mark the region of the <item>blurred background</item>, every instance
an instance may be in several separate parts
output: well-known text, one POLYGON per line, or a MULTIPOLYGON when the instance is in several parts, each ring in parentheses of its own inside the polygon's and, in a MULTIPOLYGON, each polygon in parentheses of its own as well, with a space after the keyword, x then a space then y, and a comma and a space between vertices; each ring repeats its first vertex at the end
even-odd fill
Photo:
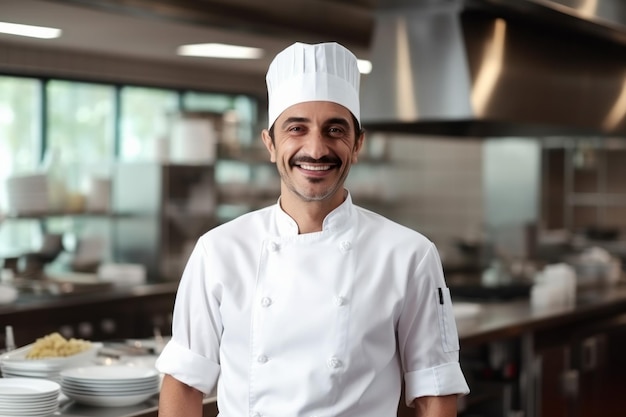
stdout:
POLYGON ((367 133, 365 147, 346 184, 355 202, 423 233, 437 244, 454 301, 466 373, 473 391, 460 408, 464 416, 550 416, 620 415, 626 335, 624 276, 626 253, 626 3, 621 0, 141 0, 0 0, 0 303, 1 323, 15 326, 18 346, 51 331, 99 340, 144 337, 169 332, 172 302, 179 277, 196 239, 211 228, 244 213, 277 202, 280 181, 259 136, 267 121, 265 72, 273 55, 294 42, 338 41, 358 55, 361 74, 362 120, 367 133), (47 321, 32 315, 45 310, 47 321))

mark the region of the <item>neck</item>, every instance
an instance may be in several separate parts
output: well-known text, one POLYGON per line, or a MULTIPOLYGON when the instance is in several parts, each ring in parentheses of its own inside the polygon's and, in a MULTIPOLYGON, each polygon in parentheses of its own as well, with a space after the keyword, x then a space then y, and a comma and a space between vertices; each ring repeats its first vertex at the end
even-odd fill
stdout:
POLYGON ((343 190, 331 199, 327 200, 306 202, 285 193, 281 194, 281 208, 297 223, 300 234, 318 232, 322 230, 324 220, 329 213, 342 204, 346 196, 346 192, 343 190))

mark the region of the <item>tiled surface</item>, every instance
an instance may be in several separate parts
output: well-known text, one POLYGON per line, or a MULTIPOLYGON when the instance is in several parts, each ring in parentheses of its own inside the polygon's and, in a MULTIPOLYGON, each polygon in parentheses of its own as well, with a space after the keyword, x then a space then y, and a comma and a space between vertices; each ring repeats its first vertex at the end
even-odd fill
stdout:
POLYGON ((393 194, 401 204, 394 209, 389 209, 389 217, 423 233, 436 242, 442 252, 447 252, 447 248, 457 237, 468 237, 480 233, 483 222, 482 147, 482 142, 475 140, 460 140, 456 139, 397 136, 390 138, 389 145, 390 165, 387 180, 388 184, 393 190, 393 194))

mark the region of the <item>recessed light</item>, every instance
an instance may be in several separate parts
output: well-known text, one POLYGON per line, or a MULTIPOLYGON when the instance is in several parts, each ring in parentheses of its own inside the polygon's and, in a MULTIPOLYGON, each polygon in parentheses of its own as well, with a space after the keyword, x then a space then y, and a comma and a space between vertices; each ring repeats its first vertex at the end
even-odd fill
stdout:
POLYGON ((241 46, 216 43, 206 43, 204 44, 189 44, 178 47, 177 51, 178 55, 216 58, 239 59, 257 59, 263 57, 263 50, 259 48, 241 46))
POLYGON ((363 74, 368 74, 371 72, 372 68, 372 63, 368 60, 357 59, 357 65, 360 73, 363 74))
POLYGON ((47 39, 58 38, 62 33, 61 29, 39 26, 20 24, 5 22, 0 22, 0 33, 4 33, 14 35, 47 39))

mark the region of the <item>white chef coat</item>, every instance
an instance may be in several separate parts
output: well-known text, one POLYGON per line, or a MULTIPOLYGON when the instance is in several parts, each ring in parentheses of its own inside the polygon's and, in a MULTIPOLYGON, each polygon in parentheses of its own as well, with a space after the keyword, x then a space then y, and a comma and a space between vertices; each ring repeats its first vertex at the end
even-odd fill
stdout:
POLYGON ((276 205, 247 214, 211 230, 199 239, 184 271, 177 294, 173 316, 173 335, 157 361, 157 369, 205 393, 211 392, 217 383, 217 401, 221 417, 392 417, 396 415, 401 381, 404 375, 407 403, 422 395, 467 394, 469 390, 459 364, 459 342, 449 292, 445 285, 440 259, 434 245, 422 235, 372 212, 353 205, 349 194, 344 203, 325 218, 322 232, 299 234, 296 222, 276 205))

